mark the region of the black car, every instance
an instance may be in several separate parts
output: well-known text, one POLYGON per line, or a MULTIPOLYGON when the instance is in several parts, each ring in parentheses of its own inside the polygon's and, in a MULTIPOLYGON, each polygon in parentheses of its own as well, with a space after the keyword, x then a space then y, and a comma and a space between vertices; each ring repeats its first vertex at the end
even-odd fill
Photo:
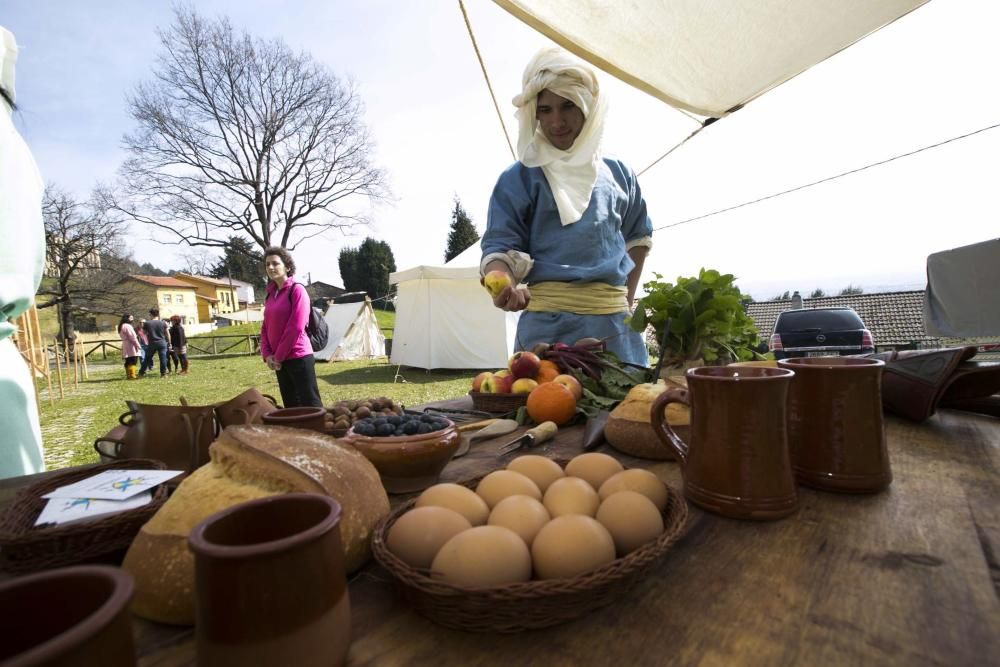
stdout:
POLYGON ((872 334, 865 326, 859 315, 852 308, 815 308, 784 311, 778 315, 769 346, 776 359, 798 357, 851 355, 871 353, 875 352, 872 334))

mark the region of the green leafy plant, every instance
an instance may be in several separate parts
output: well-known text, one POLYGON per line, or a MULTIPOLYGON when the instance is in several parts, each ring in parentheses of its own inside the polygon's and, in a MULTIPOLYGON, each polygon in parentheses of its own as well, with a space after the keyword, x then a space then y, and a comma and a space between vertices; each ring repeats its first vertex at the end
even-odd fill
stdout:
POLYGON ((646 295, 639 300, 629 323, 633 330, 643 332, 648 326, 652 326, 663 348, 659 351, 664 357, 664 366, 678 366, 687 361, 701 359, 708 364, 720 362, 743 361, 762 357, 752 349, 758 344, 758 332, 751 318, 745 312, 743 304, 751 298, 742 294, 734 284, 735 276, 701 268, 698 277, 678 277, 676 283, 663 282, 660 274, 654 274, 656 279, 645 284, 646 295), (663 346, 665 327, 670 327, 663 346))

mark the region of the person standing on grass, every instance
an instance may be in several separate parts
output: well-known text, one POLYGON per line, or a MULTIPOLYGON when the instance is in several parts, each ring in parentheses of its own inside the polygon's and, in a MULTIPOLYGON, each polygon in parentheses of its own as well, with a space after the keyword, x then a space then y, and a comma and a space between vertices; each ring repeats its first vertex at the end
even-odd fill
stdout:
POLYGON ((295 264, 290 254, 285 248, 270 247, 265 250, 264 266, 268 279, 260 337, 261 353, 264 361, 276 374, 284 407, 298 407, 303 406, 322 407, 315 374, 315 362, 312 348, 305 330, 309 318, 310 300, 305 288, 294 280, 295 264))
POLYGON ((138 376, 143 377, 148 369, 151 368, 151 363, 152 359, 150 358, 148 337, 145 330, 146 319, 140 318, 136 332, 140 347, 139 366, 138 376))
POLYGON ((175 372, 177 372, 178 362, 180 366, 180 374, 188 374, 188 360, 186 352, 186 337, 180 316, 174 315, 170 319, 171 325, 169 330, 169 334, 171 349, 171 358, 173 362, 175 372))
MULTIPOLYGON (((158 308, 149 309, 150 319, 146 320, 144 327, 149 343, 147 355, 147 370, 151 370, 153 366, 152 357, 154 353, 159 357, 160 377, 164 378, 169 369, 167 357, 168 343, 168 334, 166 322, 160 319, 158 308)), ((144 372, 140 372, 140 377, 144 376, 144 372)))
POLYGON ((119 333, 122 343, 122 353, 126 375, 126 379, 133 380, 137 378, 137 366, 139 362, 140 344, 136 331, 132 325, 133 317, 130 313, 125 313, 122 317, 119 326, 119 333))

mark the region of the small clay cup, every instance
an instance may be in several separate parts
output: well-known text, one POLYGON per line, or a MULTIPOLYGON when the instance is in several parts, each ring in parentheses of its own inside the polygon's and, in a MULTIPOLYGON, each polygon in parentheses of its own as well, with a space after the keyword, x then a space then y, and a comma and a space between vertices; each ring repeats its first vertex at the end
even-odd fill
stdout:
POLYGON ((335 499, 317 494, 283 494, 246 502, 214 514, 195 527, 188 538, 195 560, 196 640, 196 663, 202 667, 316 665, 340 665, 345 662, 351 639, 350 609, 339 525, 342 510, 335 499))
POLYGON ((325 426, 326 409, 321 407, 293 407, 273 410, 266 412, 262 415, 262 420, 265 424, 285 426, 327 433, 325 426))
POLYGON ((794 373, 790 370, 761 367, 699 367, 690 369, 685 373, 688 389, 669 389, 657 397, 651 408, 650 418, 653 428, 660 440, 676 454, 683 474, 685 496, 693 503, 709 511, 732 518, 760 520, 778 519, 794 513, 798 507, 797 491, 791 468, 787 441, 786 406, 788 393, 794 373), (691 408, 690 443, 681 439, 665 419, 665 408, 671 402, 679 402, 691 408))
POLYGON ((106 566, 77 566, 52 570, 3 582, 0 586, 0 623, 3 639, 0 643, 0 663, 7 667, 123 667, 136 665, 130 617, 128 610, 134 587, 132 577, 121 569, 106 566))
POLYGON ((350 443, 372 463, 378 471, 383 485, 387 492, 395 494, 409 493, 422 490, 436 483, 442 470, 448 464, 460 443, 460 436, 453 422, 446 420, 449 424, 446 428, 428 433, 403 436, 366 436, 356 433, 353 428, 349 429, 343 441, 350 443))
POLYGON ((873 493, 886 489, 892 480, 883 420, 881 382, 885 364, 879 359, 830 356, 784 359, 779 361, 779 366, 796 372, 789 394, 788 421, 790 455, 796 479, 802 485, 828 491, 852 493, 873 493))

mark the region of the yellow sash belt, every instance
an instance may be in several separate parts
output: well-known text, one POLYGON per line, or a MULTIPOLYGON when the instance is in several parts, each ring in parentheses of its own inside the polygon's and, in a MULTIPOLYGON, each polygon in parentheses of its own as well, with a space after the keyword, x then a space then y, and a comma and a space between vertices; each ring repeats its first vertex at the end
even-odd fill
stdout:
POLYGON ((533 312, 570 312, 583 315, 602 315, 628 311, 626 286, 613 286, 608 284, 595 282, 589 283, 576 283, 551 281, 529 285, 531 299, 526 310, 533 312))

